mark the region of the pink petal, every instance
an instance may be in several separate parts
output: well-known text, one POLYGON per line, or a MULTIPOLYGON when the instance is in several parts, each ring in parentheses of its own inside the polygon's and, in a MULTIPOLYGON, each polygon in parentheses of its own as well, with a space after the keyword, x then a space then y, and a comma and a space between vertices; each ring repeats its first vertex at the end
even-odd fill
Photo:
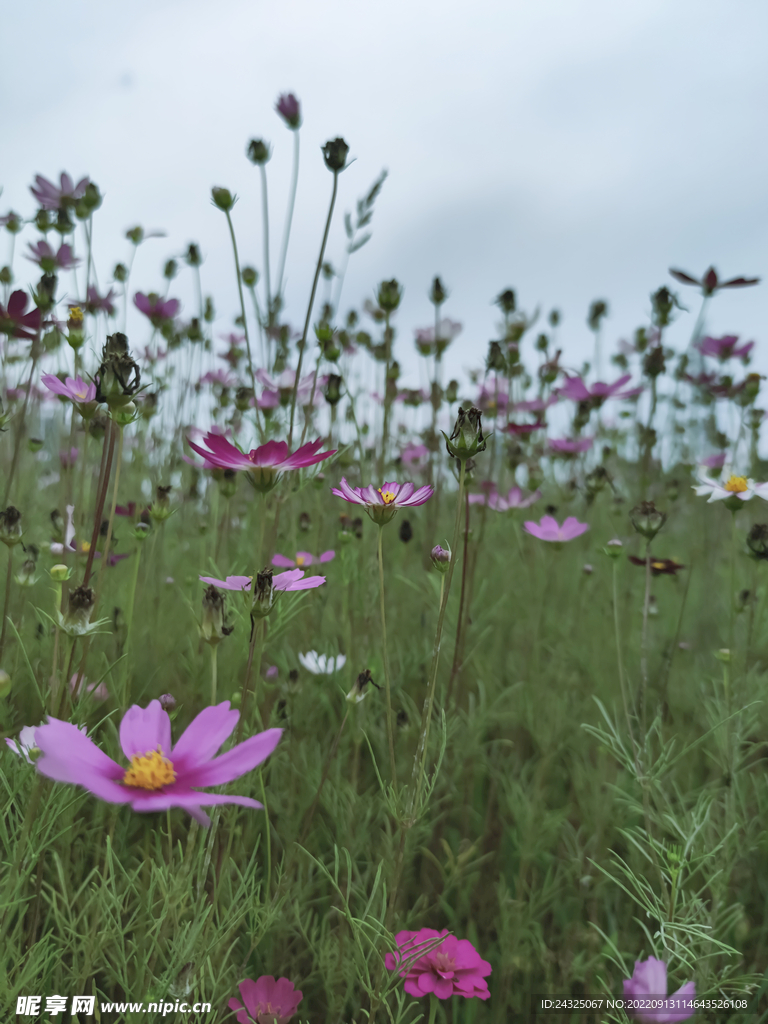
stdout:
POLYGON ((81 785, 98 797, 112 803, 130 802, 131 794, 117 782, 124 777, 124 769, 105 754, 73 724, 50 717, 46 724, 36 727, 35 732, 36 744, 43 753, 36 763, 37 770, 46 776, 60 782, 81 785))
POLYGON ((252 465, 259 467, 276 467, 285 462, 289 452, 288 446, 286 442, 278 442, 273 440, 268 442, 257 449, 251 451, 249 459, 252 465))
POLYGON ((119 731, 121 747, 128 761, 135 755, 143 755, 160 747, 164 756, 169 757, 171 748, 171 725, 168 713, 163 710, 159 700, 152 700, 145 710, 136 704, 128 709, 121 722, 119 731))
POLYGON ((329 550, 322 553, 319 558, 319 563, 325 563, 330 561, 335 558, 335 550, 329 550))
POLYGON ((305 571, 299 568, 297 568, 274 576, 272 582, 275 589, 281 591, 289 589, 294 589, 292 585, 301 580, 305 576, 305 571))
POLYGON ((296 565, 295 561, 281 554, 278 553, 273 556, 271 563, 274 566, 284 568, 292 568, 296 565))
POLYGON ((204 763, 187 769, 182 780, 190 786, 198 787, 215 786, 229 782, 245 774, 263 762, 275 749, 284 730, 274 727, 251 737, 220 756, 204 763))
POLYGON ((173 749, 170 757, 179 776, 185 775, 194 767, 200 766, 209 761, 233 731, 239 718, 239 711, 231 710, 229 700, 216 705, 205 708, 195 717, 182 734, 173 749))
POLYGON ((352 503, 363 505, 366 503, 357 490, 352 488, 347 482, 345 478, 342 478, 339 485, 339 489, 332 489, 332 493, 352 503))
POLYGON ((241 796, 233 796, 193 791, 186 793, 161 790, 152 792, 147 790, 136 789, 131 792, 130 804, 137 813, 146 813, 170 809, 174 807, 186 808, 197 808, 201 806, 213 806, 231 803, 256 809, 262 809, 263 805, 254 799, 241 796))
POLYGON ((300 558, 303 560, 301 565, 309 565, 313 564, 314 560, 314 556, 310 553, 303 551, 298 551, 297 553, 296 560, 297 564, 300 558))
POLYGON ((286 589, 292 591, 299 591, 316 588, 322 585, 326 582, 326 577, 322 576, 313 576, 311 577, 306 577, 293 584, 283 589, 286 589))
POLYGON ((412 507, 424 504, 434 493, 433 488, 429 485, 424 485, 416 490, 408 500, 400 503, 406 506, 412 507))

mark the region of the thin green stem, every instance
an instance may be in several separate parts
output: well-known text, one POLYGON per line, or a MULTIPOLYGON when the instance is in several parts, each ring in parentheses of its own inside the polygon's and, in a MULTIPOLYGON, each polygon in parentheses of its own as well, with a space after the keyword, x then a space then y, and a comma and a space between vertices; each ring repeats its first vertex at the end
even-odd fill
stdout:
POLYGON ((217 660, 218 644, 210 644, 211 672, 211 705, 215 705, 217 697, 217 660))
POLYGON ((12 546, 8 546, 8 553, 6 581, 2 622, 2 626, 0 630, 0 663, 1 665, 6 639, 8 615, 10 603, 12 576, 12 546))
POLYGON ((138 546, 135 552, 135 557, 129 592, 129 598, 126 610, 126 636, 124 648, 123 682, 122 691, 122 707, 127 710, 130 691, 130 649, 135 606, 135 599, 143 545, 143 540, 138 546))
POLYGON ((259 164, 261 183, 262 211, 263 231, 264 265, 266 301, 266 310, 269 324, 271 324, 273 316, 272 311, 272 301, 270 279, 269 236, 268 198, 266 168, 265 163, 259 164))
POLYGON ((276 298, 281 297, 284 271, 292 223, 298 181, 300 149, 299 130, 294 128, 293 165, 288 204, 279 261, 277 285, 275 294, 276 298))
MULTIPOLYGON (((253 366, 252 355, 247 318, 243 294, 241 274, 235 233, 230 211, 225 211, 233 249, 241 313, 243 324, 243 329, 245 336, 249 370, 253 390, 255 395, 255 374, 253 366)), ((258 411, 258 406, 256 406, 256 422, 260 429, 260 423, 258 411)))
POLYGON ((380 611, 382 631, 382 643, 386 693, 387 723, 387 732, 390 760, 392 786, 397 792, 396 765, 394 748, 393 717, 391 698, 391 687, 386 626, 384 581, 383 552, 382 539, 383 527, 380 524, 378 538, 378 559, 379 579, 380 611))

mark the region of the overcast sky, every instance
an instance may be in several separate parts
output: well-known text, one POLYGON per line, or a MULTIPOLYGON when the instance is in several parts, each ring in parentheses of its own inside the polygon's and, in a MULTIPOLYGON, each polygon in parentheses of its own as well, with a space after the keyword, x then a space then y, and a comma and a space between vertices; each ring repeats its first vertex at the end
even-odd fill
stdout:
MULTIPOLYGON (((240 195, 234 214, 243 261, 261 265, 259 172, 243 156, 248 138, 261 135, 275 146, 268 169, 275 262, 290 175, 291 137, 272 109, 279 92, 293 90, 303 103, 302 168, 287 274, 287 317, 298 327, 303 317, 332 181, 319 149, 328 138, 343 135, 357 160, 340 178, 339 214, 352 206, 384 167, 390 174, 375 210, 372 242, 352 258, 341 308, 370 296, 377 281, 395 276, 405 285, 396 354, 417 384, 411 330, 432 320, 425 289, 438 272, 452 291, 444 313, 465 323, 448 361, 451 371, 482 361, 498 318, 490 300, 507 285, 516 288, 523 309, 560 307, 564 318, 559 340, 572 366, 592 354, 584 316, 593 297, 611 303, 605 338, 610 344, 647 321, 649 293, 666 283, 670 264, 700 274, 712 262, 724 276, 766 275, 768 8, 764 0, 392 0, 135 0, 119 6, 87 0, 29 0, 5 7, 0 72, 2 143, 0 211, 35 212, 28 188, 35 173, 89 175, 106 195, 95 222, 94 246, 102 285, 129 249, 123 232, 137 223, 169 233, 142 246, 135 265, 134 287, 160 290, 163 261, 198 240, 206 257, 202 285, 215 296, 222 332, 238 309, 225 217, 210 205, 210 186, 225 185, 240 195)), ((711 306, 710 333, 736 333, 759 341, 757 367, 768 373, 764 334, 767 286, 720 294, 711 306)), ((338 264, 344 246, 341 215, 335 223, 327 256, 338 264)), ((186 271, 171 286, 193 316, 191 282, 186 271)), ((684 315, 669 339, 681 345, 693 323, 684 315)), ((679 287, 680 297, 696 311, 698 295, 679 287)), ((143 342, 138 315, 128 327, 133 341, 143 342)))

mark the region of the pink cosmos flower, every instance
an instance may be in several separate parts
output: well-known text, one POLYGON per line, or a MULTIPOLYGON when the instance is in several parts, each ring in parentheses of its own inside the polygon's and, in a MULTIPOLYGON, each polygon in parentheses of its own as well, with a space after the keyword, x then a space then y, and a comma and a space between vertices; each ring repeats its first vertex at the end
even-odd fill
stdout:
POLYGON ((435 351, 435 343, 436 339, 443 344, 440 345, 441 350, 462 332, 463 325, 459 322, 444 318, 438 323, 436 334, 434 325, 426 328, 419 328, 414 331, 416 347, 422 355, 427 355, 435 351))
POLYGON ((36 187, 30 185, 30 190, 41 207, 47 210, 57 210, 64 207, 74 205, 76 201, 83 197, 90 182, 88 177, 84 177, 75 185, 70 175, 64 172, 60 175, 60 188, 41 175, 37 175, 35 179, 36 187))
POLYGON ((296 1012, 303 997, 302 992, 294 988, 293 983, 286 978, 275 979, 272 975, 261 977, 255 982, 250 979, 243 980, 238 986, 243 1002, 241 1003, 233 996, 229 1001, 229 1008, 238 1012, 236 1018, 239 1024, 286 1024, 296 1012))
POLYGON ((571 454, 582 453, 592 448, 594 438, 577 438, 575 439, 548 439, 549 448, 553 451, 560 454, 571 454))
MULTIPOLYGON (((305 577, 305 570, 298 569, 278 574, 272 578, 272 585, 276 591, 301 591, 318 587, 326 582, 326 577, 322 576, 305 577)), ((200 581, 221 589, 249 592, 252 588, 253 576, 236 576, 227 576, 225 580, 220 580, 215 578, 199 576, 200 581)))
POLYGON ((366 487, 351 487, 343 477, 338 488, 333 488, 332 493, 348 502, 363 506, 370 518, 380 525, 391 520, 401 507, 411 507, 424 504, 435 493, 429 484, 416 489, 414 484, 410 482, 399 484, 395 482, 385 482, 382 487, 377 489, 370 485, 366 487))
POLYGON ((701 279, 696 279, 691 275, 678 269, 670 268, 670 274, 677 280, 685 284, 700 286, 703 296, 710 296, 719 289, 750 286, 759 283, 760 278, 750 278, 740 277, 721 282, 714 267, 710 266, 701 279))
POLYGON ((496 511, 507 511, 511 509, 519 508, 523 509, 529 507, 541 498, 541 490, 537 490, 524 496, 523 492, 518 486, 513 486, 509 491, 506 498, 496 494, 490 496, 488 502, 488 506, 496 511))
POLYGON ((35 740, 43 755, 35 764, 39 772, 56 781, 80 785, 101 799, 111 803, 127 803, 136 811, 142 813, 181 807, 206 828, 211 820, 201 807, 229 803, 260 809, 263 805, 249 797, 201 792, 197 787, 223 785, 250 771, 265 760, 275 749, 282 733, 282 729, 270 729, 251 737, 217 758, 213 756, 233 731, 240 713, 230 709, 229 701, 206 708, 195 717, 173 747, 171 743, 171 721, 158 700, 152 700, 145 710, 136 704, 127 711, 120 725, 120 743, 125 757, 130 763, 127 769, 110 758, 72 724, 49 716, 47 724, 35 728, 35 740))
MULTIPOLYGON (((264 395, 275 393, 279 395, 280 402, 287 404, 291 400, 296 376, 295 369, 286 369, 276 378, 271 376, 263 369, 258 369, 255 373, 256 379, 262 384, 265 389, 264 395)), ((297 391, 297 403, 301 406, 308 405, 312 396, 314 374, 310 373, 299 380, 297 391)), ((319 375, 315 387, 315 400, 320 400, 322 388, 327 381, 327 375, 319 375)))
POLYGON ((419 464, 423 463, 429 457, 429 450, 425 444, 418 444, 408 443, 403 450, 401 454, 401 458, 404 464, 408 465, 419 464))
POLYGON ((25 339, 34 339, 41 326, 41 311, 37 307, 28 313, 24 313, 29 299, 28 295, 22 290, 16 290, 10 296, 7 307, 0 304, 0 334, 5 334, 10 337, 25 339))
POLYGON ((336 450, 320 452, 323 443, 322 439, 306 443, 291 455, 286 442, 270 441, 246 454, 227 441, 223 436, 210 431, 204 438, 204 443, 208 448, 203 448, 188 440, 189 445, 193 450, 215 466, 225 469, 246 470, 250 472, 253 482, 258 486, 271 487, 276 481, 275 474, 307 467, 320 462, 335 454, 336 450))
POLYGON ((297 552, 295 559, 291 559, 279 553, 272 558, 272 565, 281 568, 300 568, 311 565, 318 561, 321 564, 329 562, 335 558, 335 551, 331 550, 326 550, 318 558, 307 552, 301 551, 297 552))
POLYGON ((159 323, 172 319, 178 314, 180 307, 180 302, 176 299, 163 300, 155 293, 145 294, 138 291, 134 297, 134 305, 155 324, 155 320, 159 323))
POLYGON ((237 378, 225 370, 217 370, 213 371, 209 371, 201 377, 198 383, 199 385, 208 384, 215 384, 224 387, 233 387, 237 382, 237 378))
POLYGON ((531 400, 519 402, 514 404, 513 408, 515 412, 542 412, 553 405, 557 404, 559 398, 552 394, 549 398, 545 399, 538 398, 531 400))
POLYGON ((288 127, 293 130, 298 129, 301 125, 301 114, 300 103, 293 93, 286 93, 280 95, 276 104, 275 109, 282 118, 288 127))
POLYGON ((541 540, 552 542, 566 542, 574 539, 590 529, 588 524, 580 523, 576 518, 571 516, 566 518, 561 527, 552 516, 544 515, 539 523, 527 520, 524 524, 524 529, 533 536, 541 540))
POLYGON ((115 297, 114 289, 110 288, 108 292, 103 296, 99 294, 98 290, 95 286, 91 285, 87 289, 87 297, 83 305, 89 314, 94 314, 98 312, 103 312, 108 316, 114 316, 116 309, 113 300, 115 297))
POLYGON ((62 468, 69 468, 73 466, 77 459, 79 452, 77 447, 72 447, 68 450, 59 450, 59 457, 62 468))
POLYGON ((546 427, 546 422, 539 420, 533 423, 517 423, 511 422, 506 425, 505 430, 509 433, 515 435, 525 435, 546 427))
POLYGON ((38 265, 45 273, 51 274, 58 270, 66 270, 71 269, 79 265, 81 260, 75 258, 72 248, 69 244, 63 243, 56 253, 47 241, 41 240, 34 245, 30 244, 29 248, 31 254, 27 258, 38 265))
POLYGON ((76 698, 84 693, 89 694, 94 700, 102 702, 108 699, 109 695, 108 689, 103 682, 97 683, 89 683, 81 676, 80 683, 78 687, 78 677, 79 673, 75 672, 70 679, 69 688, 73 698, 76 698))
POLYGON ((96 389, 95 384, 86 382, 80 377, 74 378, 67 376, 63 382, 55 374, 44 374, 41 378, 41 382, 49 391, 67 398, 76 404, 96 401, 96 389))
POLYGON ((722 469, 725 463, 726 457, 725 451, 708 456, 701 461, 700 465, 712 469, 722 469))
POLYGON ((431 993, 440 999, 447 999, 456 994, 466 998, 477 997, 485 1001, 491 996, 485 978, 492 973, 491 965, 482 959, 469 940, 459 940, 445 929, 440 932, 430 928, 423 928, 416 932, 402 930, 394 937, 398 948, 396 955, 388 951, 384 959, 387 970, 398 970, 400 976, 405 978, 404 989, 411 996, 419 998, 431 993), (435 947, 413 961, 420 951, 431 946, 435 947), (442 936, 444 940, 435 946, 435 941, 442 936))
POLYGON ((724 336, 720 338, 706 337, 699 342, 697 346, 702 354, 714 357, 723 362, 733 358, 747 359, 755 343, 753 341, 738 345, 738 336, 724 336))
POLYGON ((571 377, 566 375, 564 386, 558 389, 558 394, 564 398, 579 402, 586 401, 601 403, 605 400, 612 397, 621 399, 635 397, 641 393, 644 388, 641 387, 625 391, 621 390, 631 378, 631 374, 625 374, 611 384, 599 381, 591 385, 587 385, 582 378, 577 376, 571 377))
MULTIPOLYGON (((650 956, 646 961, 636 961, 632 978, 623 980, 624 998, 643 1001, 650 1000, 654 997, 658 1000, 667 998, 667 964, 663 961, 650 956)), ((674 1006, 673 1000, 693 1000, 696 995, 695 981, 689 981, 668 997, 673 1008, 643 1009, 629 1013, 634 1019, 645 1024, 670 1024, 688 1019, 694 1014, 695 1009, 679 1009, 674 1006)))

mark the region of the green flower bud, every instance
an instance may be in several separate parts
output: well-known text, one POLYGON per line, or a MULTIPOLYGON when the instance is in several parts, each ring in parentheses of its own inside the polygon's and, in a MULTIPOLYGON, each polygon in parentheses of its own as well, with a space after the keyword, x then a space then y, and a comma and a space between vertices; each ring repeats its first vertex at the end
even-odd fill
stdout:
POLYGON ((477 408, 473 407, 466 411, 460 407, 454 429, 449 438, 442 432, 446 442, 446 448, 451 456, 464 462, 486 449, 486 440, 482 431, 481 413, 477 408))
POLYGON ((448 293, 443 284, 440 277, 436 276, 433 280, 428 296, 431 303, 436 306, 442 305, 446 300, 448 296, 448 293))
POLYGON ((667 514, 657 509, 653 502, 644 501, 632 509, 629 514, 633 526, 638 533, 650 540, 661 530, 667 519, 667 514))
POLYGON ((199 247, 196 243, 190 243, 184 258, 189 266, 197 267, 202 264, 202 259, 199 247))
POLYGON ((0 699, 4 699, 10 694, 12 687, 11 677, 4 670, 0 669, 0 699))
POLYGON ((36 438, 29 438, 27 444, 28 448, 31 452, 35 453, 41 450, 44 445, 44 441, 40 439, 36 438))
POLYGON ((495 303, 505 315, 512 315, 516 310, 516 295, 513 289, 506 289, 497 296, 495 303))
POLYGON ((259 277, 258 272, 253 267, 247 266, 241 270, 241 278, 246 287, 251 288, 257 284, 259 277))
POLYGON ((258 573, 253 583, 253 594, 251 611, 252 617, 263 618, 269 615, 273 607, 276 593, 273 583, 273 573, 271 569, 267 568, 258 573))
POLYGON ((236 199, 228 189, 221 187, 213 187, 211 193, 213 204, 218 208, 224 212, 229 212, 234 206, 236 199))
POLYGON ((127 279, 128 275, 127 267, 121 263, 117 263, 114 268, 113 275, 114 280, 123 284, 127 279))
POLYGON ((386 312, 394 312, 398 307, 402 297, 402 289, 397 280, 393 279, 389 281, 383 281, 379 286, 377 297, 377 301, 379 308, 386 312))
POLYGON ((444 550, 440 545, 436 545, 431 552, 431 556, 432 564, 436 571, 443 575, 450 570, 451 552, 450 548, 444 550))
POLYGON ((322 148, 323 155, 325 163, 329 170, 336 173, 344 170, 349 149, 343 138, 337 137, 336 139, 328 141, 322 148))
POLYGON ((251 139, 247 147, 246 153, 249 160, 256 165, 264 165, 271 158, 271 151, 269 145, 261 139, 251 139))
POLYGON ((233 628, 226 625, 224 619, 224 596, 214 585, 209 585, 204 594, 202 604, 202 620, 200 624, 200 635, 205 642, 211 645, 216 645, 226 636, 230 635, 233 628))
POLYGON ((14 506, 9 506, 2 512, 0 512, 0 541, 10 548, 19 543, 22 539, 21 514, 14 506))

